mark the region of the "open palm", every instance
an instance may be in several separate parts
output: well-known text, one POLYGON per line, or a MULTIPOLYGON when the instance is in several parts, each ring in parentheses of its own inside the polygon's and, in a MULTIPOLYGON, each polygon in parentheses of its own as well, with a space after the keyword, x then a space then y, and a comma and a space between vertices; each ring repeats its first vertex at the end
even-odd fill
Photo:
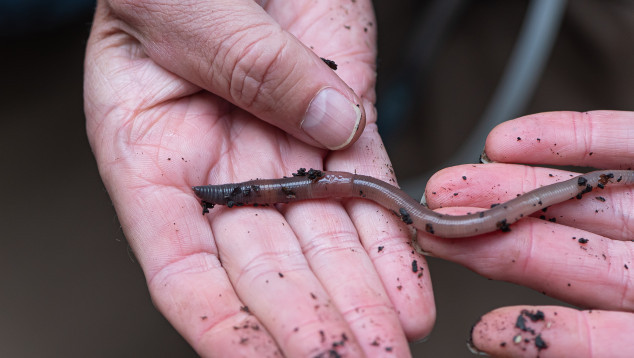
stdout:
POLYGON ((302 1, 257 3, 245 1, 199 10, 196 4, 167 6, 148 1, 133 6, 124 1, 99 2, 86 57, 85 100, 88 134, 103 179, 113 201, 125 233, 144 271, 156 306, 202 356, 283 355, 297 356, 327 354, 374 355, 381 353, 407 355, 407 340, 426 336, 434 320, 433 296, 424 262, 409 246, 409 232, 389 213, 365 201, 315 201, 271 208, 214 209, 210 215, 202 216, 200 205, 190 190, 193 185, 241 181, 261 177, 281 177, 303 167, 355 171, 393 181, 391 169, 374 124, 374 19, 369 1, 302 1), (298 129, 296 116, 306 110, 312 94, 326 83, 343 92, 347 88, 337 75, 355 91, 359 105, 364 106, 368 124, 354 145, 333 153, 298 129), (224 14, 222 26, 194 26, 198 20, 213 23, 215 10, 239 6, 245 9, 224 14), (340 64, 336 74, 311 51, 340 64), (242 31, 230 32, 236 13, 241 20, 242 31), (268 57, 265 73, 258 73, 259 62, 268 57), (247 48, 240 48, 241 41, 251 35, 247 48), (251 16, 260 20, 251 26, 245 19, 251 16), (280 36, 286 39, 282 46, 272 40, 280 36), (421 271, 412 273, 414 259, 421 271), (250 74, 246 58, 254 64, 250 74), (221 40, 208 40, 216 33, 221 40), (227 29, 226 36, 214 31, 227 29), (171 10, 176 21, 168 21, 171 10))

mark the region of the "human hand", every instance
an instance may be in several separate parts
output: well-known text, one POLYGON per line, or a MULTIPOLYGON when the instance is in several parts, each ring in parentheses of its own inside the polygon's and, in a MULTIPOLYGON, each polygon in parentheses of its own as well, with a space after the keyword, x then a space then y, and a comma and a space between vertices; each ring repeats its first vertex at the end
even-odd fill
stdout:
POLYGON ((409 352, 407 341, 427 335, 435 318, 431 287, 423 258, 411 250, 409 231, 392 214, 364 200, 334 201, 322 200, 270 208, 217 208, 204 217, 191 186, 289 175, 300 167, 354 171, 393 181, 393 175, 375 125, 374 98, 375 25, 370 1, 265 1, 262 8, 253 1, 164 2, 111 0, 99 2, 86 56, 85 101, 88 135, 104 182, 114 204, 126 236, 146 276, 153 303, 202 356, 237 356, 376 355, 405 356, 409 352), (317 102, 317 112, 328 111, 325 122, 307 125, 304 116, 315 94, 328 86, 346 97, 342 110, 317 102), (317 55, 337 61, 339 68, 335 74, 317 55), (316 147, 349 147, 343 151, 331 152, 316 147), (361 135, 365 118, 369 124, 361 135))
MULTIPOLYGON (((629 337, 634 327, 634 298, 632 277, 634 246, 634 190, 631 186, 607 185, 605 189, 596 189, 579 200, 571 200, 548 208, 511 226, 510 233, 496 232, 471 238, 450 240, 419 234, 419 244, 432 255, 459 263, 488 278, 516 283, 532 288, 550 296, 591 310, 582 311, 565 307, 504 307, 484 315, 471 332, 474 348, 494 356, 520 356, 629 357, 634 355, 634 345, 629 337)), ((570 178, 570 172, 559 170, 501 163, 590 166, 599 168, 630 169, 634 166, 634 112, 597 111, 585 113, 555 112, 528 116, 501 124, 490 133, 486 143, 485 153, 497 164, 459 166, 443 170, 432 177, 426 189, 426 201, 431 208, 443 207, 442 212, 457 214, 503 202, 537 187, 570 178)))

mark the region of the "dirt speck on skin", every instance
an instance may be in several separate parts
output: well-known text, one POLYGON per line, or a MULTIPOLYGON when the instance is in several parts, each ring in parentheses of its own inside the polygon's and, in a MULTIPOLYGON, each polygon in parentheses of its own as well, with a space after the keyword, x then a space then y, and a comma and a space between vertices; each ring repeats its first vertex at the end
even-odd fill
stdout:
POLYGON ((323 62, 329 67, 333 70, 337 70, 338 66, 337 65, 334 61, 321 57, 320 57, 323 62))
POLYGON ((520 311, 520 313, 517 317, 515 327, 535 337, 533 338, 527 337, 523 337, 521 333, 518 334, 513 337, 513 343, 517 344, 533 342, 538 351, 548 348, 547 342, 542 338, 541 333, 536 332, 536 328, 531 328, 526 325, 528 319, 532 322, 537 322, 545 320, 545 315, 543 311, 539 310, 531 311, 525 309, 520 311))

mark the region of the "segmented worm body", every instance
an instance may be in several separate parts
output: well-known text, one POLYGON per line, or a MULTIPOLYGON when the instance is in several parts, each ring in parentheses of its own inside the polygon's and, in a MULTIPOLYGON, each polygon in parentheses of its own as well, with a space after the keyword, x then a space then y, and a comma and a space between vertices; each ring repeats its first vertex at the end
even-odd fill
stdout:
POLYGON ((634 184, 634 170, 607 170, 595 171, 560 182, 538 188, 488 210, 464 215, 448 215, 435 212, 420 204, 398 188, 372 177, 344 172, 336 172, 300 169, 293 177, 278 179, 261 179, 232 184, 210 185, 193 187, 194 192, 203 201, 203 214, 215 205, 240 206, 246 205, 261 206, 277 203, 286 203, 311 199, 338 197, 339 198, 364 198, 375 202, 389 209, 406 223, 434 235, 447 238, 466 237, 482 234, 497 230, 510 231, 509 225, 541 209, 574 198, 579 198, 596 187, 603 188, 609 184, 634 184))

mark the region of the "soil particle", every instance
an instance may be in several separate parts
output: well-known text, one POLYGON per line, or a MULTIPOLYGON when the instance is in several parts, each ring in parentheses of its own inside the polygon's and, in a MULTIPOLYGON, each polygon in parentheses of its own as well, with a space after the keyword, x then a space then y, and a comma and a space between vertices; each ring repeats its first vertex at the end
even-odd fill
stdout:
POLYGON ((321 57, 320 57, 323 62, 327 65, 333 70, 337 70, 338 67, 335 61, 331 60, 321 57))

